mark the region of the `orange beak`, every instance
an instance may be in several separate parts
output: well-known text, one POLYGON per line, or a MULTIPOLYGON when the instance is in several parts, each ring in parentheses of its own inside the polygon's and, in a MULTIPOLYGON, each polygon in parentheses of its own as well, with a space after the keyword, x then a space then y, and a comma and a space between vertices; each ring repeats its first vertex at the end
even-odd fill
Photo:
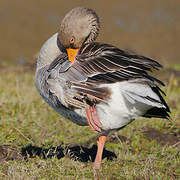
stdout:
POLYGON ((68 57, 71 62, 74 63, 75 59, 76 56, 79 49, 66 48, 68 49, 66 49, 67 51, 68 57))

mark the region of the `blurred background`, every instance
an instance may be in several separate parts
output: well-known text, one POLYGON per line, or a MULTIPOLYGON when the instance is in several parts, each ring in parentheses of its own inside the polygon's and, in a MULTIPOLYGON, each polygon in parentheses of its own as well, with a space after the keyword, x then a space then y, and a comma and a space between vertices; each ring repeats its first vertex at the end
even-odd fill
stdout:
POLYGON ((71 9, 77 6, 84 6, 94 9, 100 17, 101 23, 101 29, 99 37, 97 40, 115 45, 122 49, 128 49, 137 53, 155 58, 159 61, 166 67, 174 66, 179 67, 180 57, 180 0, 134 0, 136 1, 128 0, 115 0, 111 1, 97 0, 93 0, 89 1, 85 0, 37 0, 0 0, 0 66, 11 64, 21 66, 32 64, 35 64, 36 58, 35 58, 44 42, 53 34, 58 30, 58 24, 66 13, 71 9))

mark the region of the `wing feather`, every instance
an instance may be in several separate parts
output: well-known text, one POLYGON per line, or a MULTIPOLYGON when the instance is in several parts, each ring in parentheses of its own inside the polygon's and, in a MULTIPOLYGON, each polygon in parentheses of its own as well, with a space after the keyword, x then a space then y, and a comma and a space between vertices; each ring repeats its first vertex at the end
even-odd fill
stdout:
POLYGON ((106 101, 110 96, 110 92, 106 89, 100 88, 98 84, 109 83, 113 83, 128 80, 140 78, 147 79, 153 82, 157 82, 163 85, 161 81, 155 78, 148 74, 153 69, 158 69, 162 67, 158 62, 153 59, 143 56, 130 53, 126 51, 121 50, 111 45, 95 42, 87 44, 84 44, 79 51, 76 57, 75 63, 72 64, 71 62, 67 60, 67 54, 64 54, 59 57, 50 65, 49 70, 51 70, 51 74, 53 74, 53 69, 55 69, 56 78, 63 79, 64 98, 66 102, 69 106, 73 106, 77 108, 84 106, 89 103, 101 101, 106 101), (58 75, 57 70, 59 73, 58 75))
POLYGON ((119 49, 111 45, 95 42, 93 43, 83 45, 78 54, 76 57, 76 61, 71 67, 69 70, 75 69, 81 72, 86 78, 83 79, 86 81, 94 81, 96 78, 96 83, 103 82, 107 83, 112 83, 130 79, 142 77, 143 78, 147 78, 152 81, 155 81, 161 84, 163 84, 163 83, 155 78, 152 78, 148 73, 148 71, 152 71, 152 69, 158 69, 162 67, 158 62, 150 58, 144 56, 133 54, 131 54, 125 51, 119 49))

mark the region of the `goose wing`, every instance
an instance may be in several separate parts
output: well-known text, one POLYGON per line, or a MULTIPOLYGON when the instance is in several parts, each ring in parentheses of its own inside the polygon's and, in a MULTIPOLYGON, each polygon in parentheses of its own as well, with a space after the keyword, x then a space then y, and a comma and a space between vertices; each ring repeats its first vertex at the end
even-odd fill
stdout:
POLYGON ((63 88, 64 96, 67 106, 78 107, 84 107, 88 104, 98 103, 102 101, 107 102, 110 96, 110 89, 102 88, 99 85, 103 84, 120 82, 123 81, 127 81, 133 79, 147 79, 151 82, 157 82, 164 85, 161 81, 149 75, 147 71, 152 71, 152 69, 158 69, 162 67, 158 62, 150 58, 143 56, 129 53, 125 51, 119 49, 112 45, 95 42, 87 44, 84 44, 79 51, 76 57, 75 63, 72 64, 70 61, 67 61, 67 54, 62 55, 55 60, 49 67, 50 76, 48 77, 50 83, 50 79, 59 79, 60 85, 63 88))

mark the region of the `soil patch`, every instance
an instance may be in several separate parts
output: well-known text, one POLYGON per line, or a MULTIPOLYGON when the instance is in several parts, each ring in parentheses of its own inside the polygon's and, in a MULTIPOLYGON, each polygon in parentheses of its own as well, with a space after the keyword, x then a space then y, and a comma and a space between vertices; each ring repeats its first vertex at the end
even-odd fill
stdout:
POLYGON ((20 151, 19 151, 14 147, 9 146, 11 145, 4 145, 0 146, 0 162, 4 161, 13 160, 22 160, 23 158, 20 151))
POLYGON ((147 139, 152 140, 150 141, 155 140, 160 144, 163 145, 174 145, 180 141, 180 137, 177 136, 177 134, 169 133, 162 133, 161 131, 151 128, 148 129, 143 132, 143 133, 147 139))

